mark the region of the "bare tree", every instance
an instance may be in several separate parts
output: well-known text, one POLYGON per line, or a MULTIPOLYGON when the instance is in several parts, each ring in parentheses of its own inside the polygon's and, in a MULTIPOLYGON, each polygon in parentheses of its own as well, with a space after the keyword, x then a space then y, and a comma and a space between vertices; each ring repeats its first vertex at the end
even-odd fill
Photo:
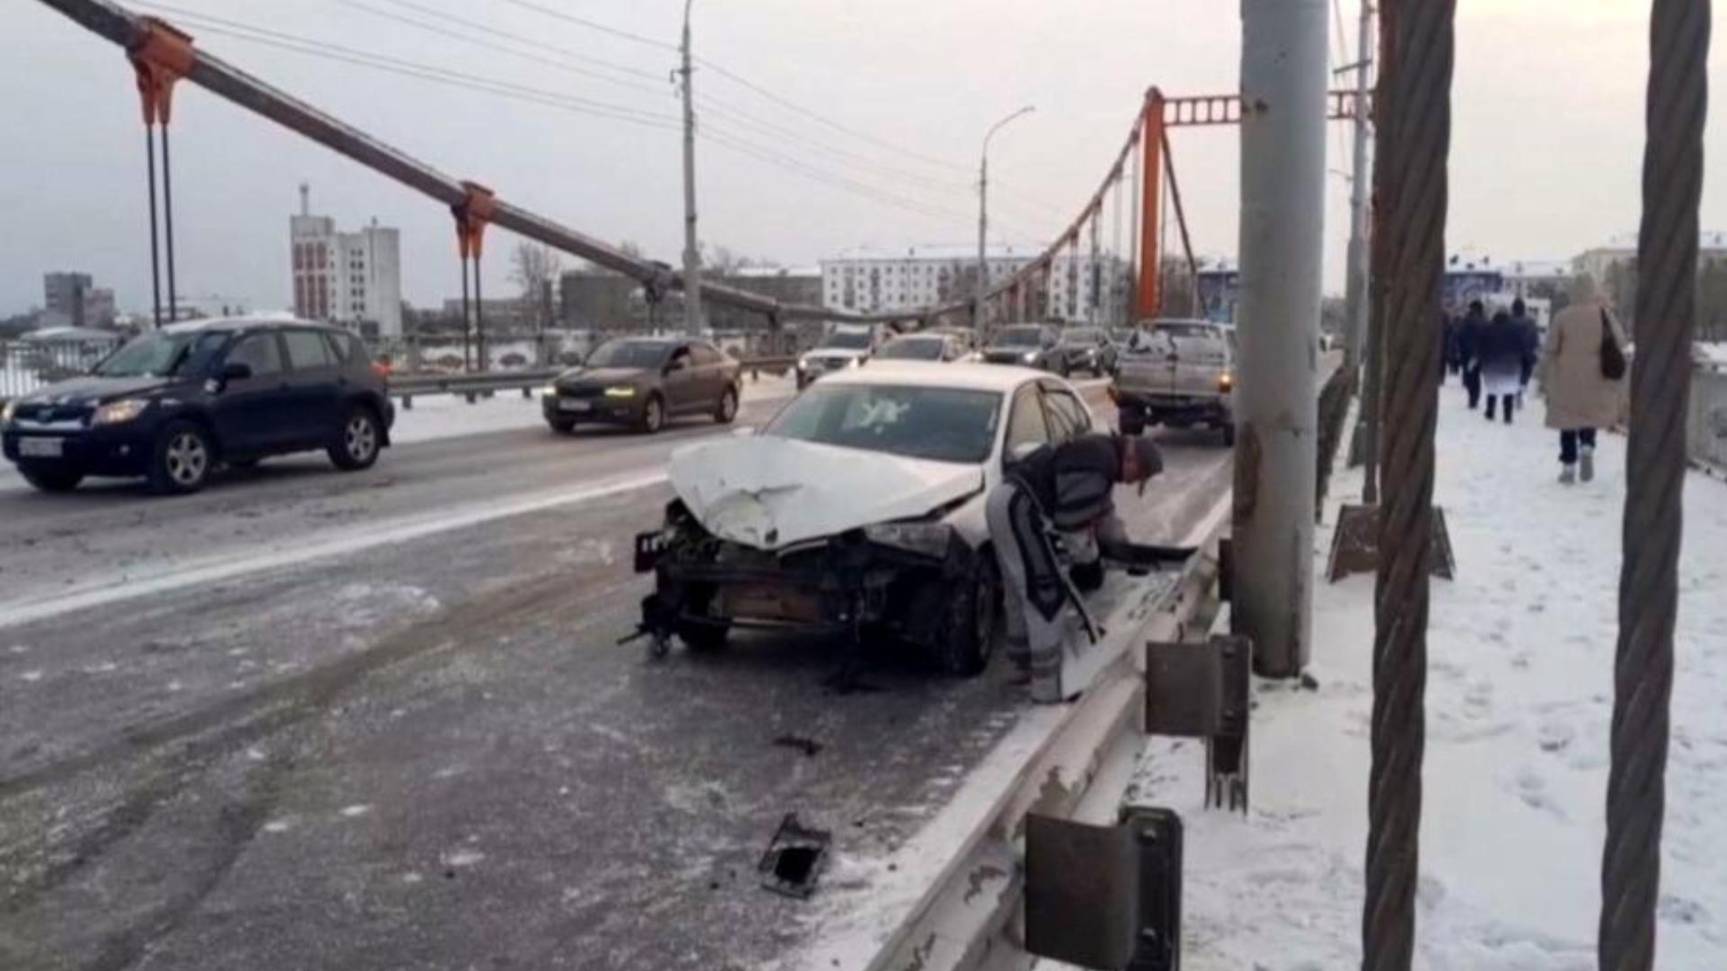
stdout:
POLYGON ((538 321, 538 329, 543 330, 550 324, 550 295, 556 284, 562 264, 560 255, 546 246, 525 240, 517 243, 511 255, 511 280, 521 287, 521 300, 524 306, 532 308, 533 317, 538 321))

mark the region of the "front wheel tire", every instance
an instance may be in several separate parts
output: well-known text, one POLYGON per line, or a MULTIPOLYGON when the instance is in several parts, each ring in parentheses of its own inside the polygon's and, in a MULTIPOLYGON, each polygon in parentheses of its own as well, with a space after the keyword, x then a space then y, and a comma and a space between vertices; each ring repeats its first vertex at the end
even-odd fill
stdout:
POLYGON ((714 414, 714 420, 720 424, 729 424, 733 422, 738 410, 738 395, 735 388, 728 388, 722 395, 714 414))
POLYGON ((942 636, 936 647, 938 665, 945 674, 957 677, 975 677, 984 671, 993 655, 1002 630, 1003 597, 999 569, 992 551, 986 548, 977 552, 978 561, 965 589, 956 592, 948 607, 949 612, 942 636))
POLYGON ((157 439, 148 476, 150 490, 160 495, 187 494, 199 491, 206 483, 214 458, 211 440, 203 428, 188 421, 173 421, 164 428, 157 439))
POLYGON ((354 406, 346 415, 334 441, 327 448, 327 455, 337 468, 346 471, 354 471, 368 468, 376 462, 380 448, 382 435, 377 418, 371 410, 363 406, 354 406))
POLYGON ((74 469, 48 465, 22 464, 18 467, 20 473, 31 486, 45 493, 65 493, 74 490, 82 480, 83 474, 74 469))
POLYGON ((655 434, 663 427, 665 418, 664 403, 658 395, 653 395, 648 398, 644 404, 642 414, 638 424, 640 430, 647 434, 655 434))

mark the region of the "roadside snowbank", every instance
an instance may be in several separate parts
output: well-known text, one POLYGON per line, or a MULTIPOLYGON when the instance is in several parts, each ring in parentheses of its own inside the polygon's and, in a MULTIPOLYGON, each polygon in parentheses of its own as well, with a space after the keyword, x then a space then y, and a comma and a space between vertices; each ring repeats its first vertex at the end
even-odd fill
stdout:
MULTIPOLYGON (((1557 443, 1536 400, 1515 426, 1488 425, 1452 386, 1441 397, 1436 501, 1445 507, 1459 578, 1433 584, 1418 922, 1419 966, 1462 971, 1593 969, 1602 852, 1625 453, 1623 437, 1602 435, 1595 483, 1565 488, 1557 483, 1557 443)), ((1359 964, 1369 754, 1373 577, 1361 576, 1315 590, 1314 691, 1262 681, 1253 718, 1251 813, 1246 817, 1202 809, 1201 746, 1161 741, 1152 747, 1136 785, 1139 801, 1176 807, 1187 823, 1184 967, 1192 969, 1332 969, 1359 964)), ((1695 474, 1688 477, 1658 948, 1663 968, 1727 968, 1727 708, 1727 597, 1727 486, 1695 474)), ((1360 472, 1339 470, 1333 494, 1352 500, 1360 494, 1360 472)), ((1321 577, 1330 531, 1322 528, 1314 553, 1321 577)))

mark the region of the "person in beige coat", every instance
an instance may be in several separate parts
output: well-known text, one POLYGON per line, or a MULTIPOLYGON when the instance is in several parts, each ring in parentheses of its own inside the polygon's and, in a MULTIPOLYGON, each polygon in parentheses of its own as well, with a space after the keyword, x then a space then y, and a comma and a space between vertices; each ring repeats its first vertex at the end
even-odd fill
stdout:
POLYGON ((1621 352, 1629 356, 1626 334, 1621 323, 1598 295, 1590 294, 1555 315, 1546 336, 1542 364, 1547 405, 1546 426, 1561 432, 1561 483, 1592 480, 1597 429, 1617 424, 1623 416, 1625 378, 1612 379, 1603 374, 1603 340, 1610 334, 1621 352))

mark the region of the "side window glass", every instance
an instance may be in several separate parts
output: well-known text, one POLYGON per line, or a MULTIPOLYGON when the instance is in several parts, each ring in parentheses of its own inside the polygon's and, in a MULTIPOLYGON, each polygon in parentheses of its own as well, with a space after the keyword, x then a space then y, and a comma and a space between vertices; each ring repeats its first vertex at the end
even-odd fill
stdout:
POLYGON ((243 363, 249 366, 254 377, 258 377, 280 373, 283 367, 278 341, 274 333, 265 332, 244 336, 229 352, 226 359, 228 363, 243 363))
POLYGON ((1052 441, 1065 442, 1089 432, 1091 427, 1089 416, 1083 405, 1067 390, 1046 387, 1043 395, 1052 441))
POLYGON ((1005 452, 1010 455, 1020 446, 1027 444, 1043 444, 1051 440, 1038 390, 1034 384, 1023 387, 1014 395, 1005 442, 1005 452))
POLYGON ((329 346, 320 332, 308 330, 287 330, 284 334, 291 366, 297 370, 309 370, 332 366, 334 362, 329 346))
POLYGON ((691 353, 694 365, 711 365, 720 363, 721 359, 720 353, 710 345, 702 344, 694 344, 691 353))

